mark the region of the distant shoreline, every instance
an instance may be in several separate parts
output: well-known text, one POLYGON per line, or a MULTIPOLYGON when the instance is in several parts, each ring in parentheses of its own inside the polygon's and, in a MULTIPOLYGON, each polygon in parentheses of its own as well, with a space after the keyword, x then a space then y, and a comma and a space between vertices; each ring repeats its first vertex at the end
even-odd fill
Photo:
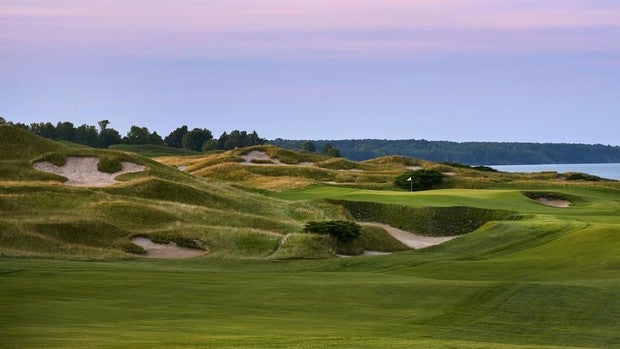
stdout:
POLYGON ((519 165, 487 165, 489 166, 503 172, 536 172, 553 171, 561 173, 572 172, 579 172, 586 173, 609 179, 620 180, 620 163, 586 163, 584 164, 541 164, 519 165))

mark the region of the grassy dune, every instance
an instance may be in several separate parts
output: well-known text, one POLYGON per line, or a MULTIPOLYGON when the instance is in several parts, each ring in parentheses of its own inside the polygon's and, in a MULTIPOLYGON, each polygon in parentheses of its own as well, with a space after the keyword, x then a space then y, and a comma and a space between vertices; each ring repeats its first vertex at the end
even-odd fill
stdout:
POLYGON ((159 163, 137 154, 87 148, 72 148, 32 135, 22 130, 6 125, 0 125, 1 138, 0 203, 0 256, 32 256, 77 259, 112 259, 133 258, 130 238, 137 235, 172 241, 182 238, 199 240, 212 256, 225 256, 251 258, 261 258, 273 254, 284 234, 299 232, 305 221, 342 218, 339 208, 329 204, 312 202, 296 203, 270 198, 218 181, 208 181, 159 163), (32 169, 32 162, 46 160, 62 166, 69 156, 93 156, 112 169, 123 160, 145 165, 146 171, 121 176, 122 184, 102 188, 72 187, 63 184, 63 177, 32 169))

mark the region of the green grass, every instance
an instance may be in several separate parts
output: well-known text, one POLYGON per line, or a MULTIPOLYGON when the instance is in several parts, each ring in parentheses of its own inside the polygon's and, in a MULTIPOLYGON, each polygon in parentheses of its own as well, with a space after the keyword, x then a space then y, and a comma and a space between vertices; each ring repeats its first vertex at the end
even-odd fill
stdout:
MULTIPOLYGON (((620 344, 617 332, 619 285, 617 272, 620 261, 617 226, 592 225, 587 227, 551 219, 538 222, 525 221, 500 223, 442 245, 416 252, 402 252, 387 256, 313 261, 225 260, 204 258, 182 261, 76 262, 35 259, 0 259, 0 312, 0 337, 10 347, 154 347, 444 347, 616 347, 620 344)), ((317 237, 301 234, 297 237, 317 237)))
MULTIPOLYGON (((463 187, 421 192, 316 186, 279 193, 250 189, 219 180, 249 174, 269 179, 330 175, 339 180, 375 184, 406 166, 436 166, 410 159, 385 158, 356 165, 334 160, 333 167, 357 165, 367 173, 337 169, 238 165, 235 159, 252 148, 198 157, 172 159, 210 173, 205 180, 136 154, 86 148, 72 148, 39 138, 7 126, 0 127, 0 267, 0 347, 72 348, 95 347, 169 348, 186 347, 266 347, 455 348, 620 347, 617 327, 620 314, 620 189, 615 182, 570 182, 558 180, 556 174, 542 174, 525 178, 506 174, 458 172, 445 184, 463 187), (443 228, 452 224, 475 230, 443 244, 416 251, 407 250, 378 227, 363 227, 362 237, 346 248, 354 254, 365 250, 396 251, 384 257, 327 258, 344 249, 325 236, 299 233, 305 222, 342 219, 370 208, 373 219, 389 223, 432 222, 443 228), (79 188, 62 185, 62 179, 32 170, 32 162, 43 158, 61 162, 68 156, 97 156, 146 165, 145 173, 124 175, 122 184, 107 188, 79 188), (209 255, 187 260, 157 260, 135 259, 141 250, 130 244, 132 236, 147 236, 156 241, 199 242, 209 255), (570 208, 547 207, 533 200, 540 196, 570 199, 570 208), (517 212, 518 220, 499 220, 509 212, 517 212), (338 200, 350 210, 329 203, 338 200)), ((319 155, 289 152, 270 147, 256 147, 287 163, 327 161, 319 155)))

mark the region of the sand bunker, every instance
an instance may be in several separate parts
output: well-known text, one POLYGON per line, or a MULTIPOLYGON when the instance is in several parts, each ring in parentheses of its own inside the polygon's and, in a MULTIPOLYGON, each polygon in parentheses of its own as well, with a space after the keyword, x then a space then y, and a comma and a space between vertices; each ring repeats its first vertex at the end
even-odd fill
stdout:
POLYGON ((382 228, 388 232, 391 236, 400 241, 407 246, 416 249, 426 248, 431 246, 440 244, 458 237, 456 236, 434 237, 417 235, 403 230, 401 230, 385 224, 375 223, 369 223, 365 222, 359 224, 364 225, 377 226, 382 228))
POLYGON ((302 162, 295 164, 286 164, 282 162, 278 159, 270 157, 267 153, 259 151, 252 151, 247 154, 239 156, 244 160, 243 165, 269 165, 292 166, 310 166, 315 165, 311 162, 302 162))
POLYGON ((207 254, 207 251, 187 248, 177 246, 175 243, 171 242, 167 244, 157 244, 147 238, 137 237, 132 239, 133 243, 143 248, 146 252, 146 258, 175 259, 180 259, 191 258, 207 254))
POLYGON ((570 201, 566 200, 558 199, 538 198, 537 197, 536 201, 544 205, 550 206, 552 207, 565 208, 570 207, 571 203, 570 201))
POLYGON ((145 170, 145 166, 129 162, 122 162, 122 169, 114 174, 100 172, 97 168, 98 158, 94 157, 68 157, 65 165, 59 167, 47 161, 34 163, 33 167, 38 170, 63 176, 69 179, 64 184, 72 186, 81 186, 98 187, 109 186, 118 182, 115 179, 117 176, 128 173, 140 172, 145 170))

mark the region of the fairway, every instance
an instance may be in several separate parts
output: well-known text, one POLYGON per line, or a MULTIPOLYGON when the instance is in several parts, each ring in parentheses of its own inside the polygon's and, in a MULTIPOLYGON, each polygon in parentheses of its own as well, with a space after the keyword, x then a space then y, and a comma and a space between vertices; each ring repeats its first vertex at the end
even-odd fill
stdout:
POLYGON ((618 267, 620 260, 618 224, 588 223, 542 215, 538 219, 500 222, 487 225, 473 233, 424 250, 396 253, 388 256, 310 261, 240 260, 201 258, 179 261, 148 260, 113 262, 86 262, 34 259, 0 258, 0 291, 3 295, 0 305, 0 339, 9 347, 79 348, 84 347, 298 347, 311 348, 332 347, 387 348, 418 347, 500 348, 527 347, 616 347, 620 345, 618 334, 618 267))

